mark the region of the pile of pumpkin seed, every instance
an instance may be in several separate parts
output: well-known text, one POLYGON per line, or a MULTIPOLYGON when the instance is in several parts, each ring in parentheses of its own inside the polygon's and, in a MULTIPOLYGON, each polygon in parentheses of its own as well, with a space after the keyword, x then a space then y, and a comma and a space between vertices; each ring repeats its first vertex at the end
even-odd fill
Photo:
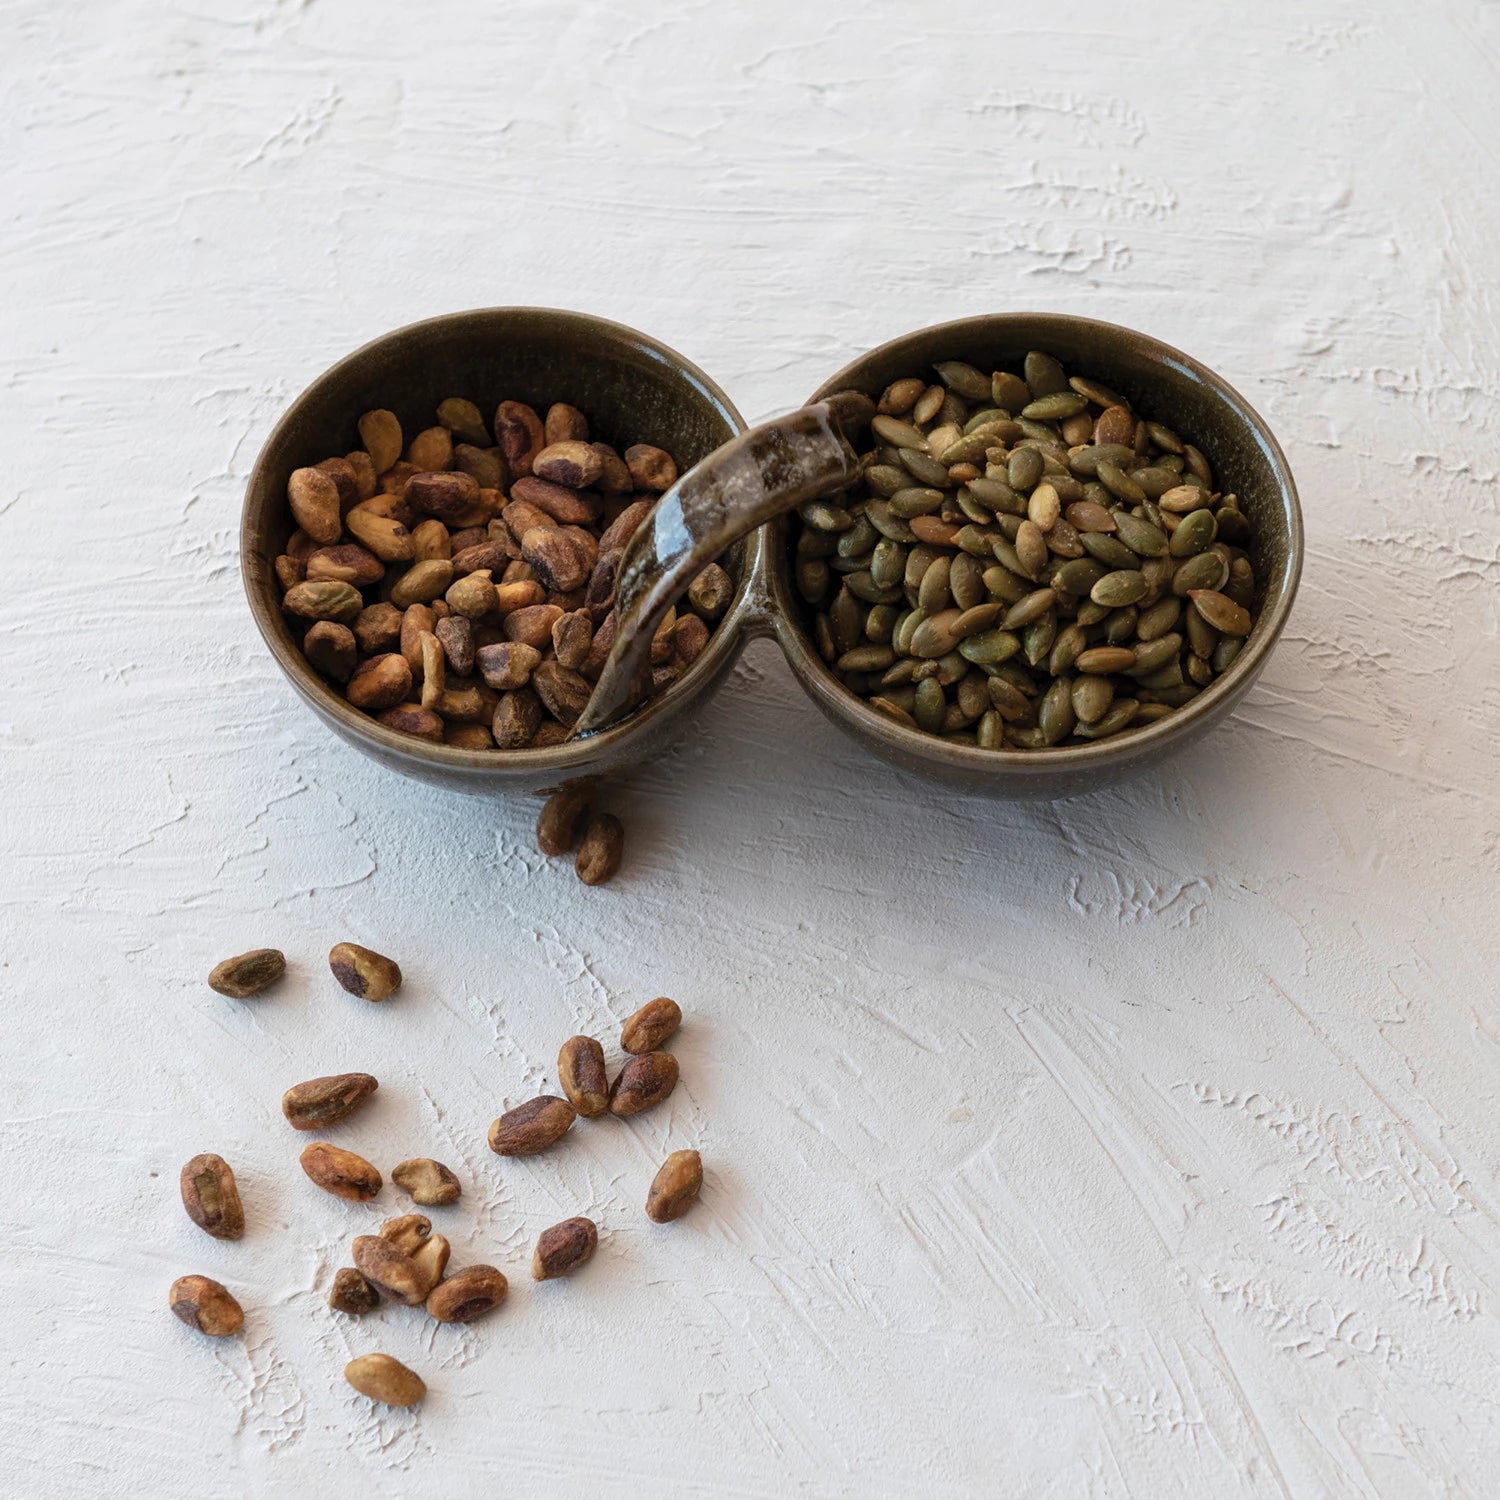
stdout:
POLYGON ((1233 663, 1253 625, 1257 582, 1245 549, 1252 531, 1233 494, 1219 494, 1205 455, 1170 428, 1136 413, 1126 398, 1089 377, 1069 376, 1056 358, 1032 351, 1019 375, 955 361, 937 363, 935 384, 914 376, 892 382, 880 399, 861 481, 847 493, 802 504, 795 539, 796 588, 812 610, 816 648, 848 689, 900 724, 950 741, 997 750, 1032 750, 1086 744, 1150 724, 1187 704, 1233 663))

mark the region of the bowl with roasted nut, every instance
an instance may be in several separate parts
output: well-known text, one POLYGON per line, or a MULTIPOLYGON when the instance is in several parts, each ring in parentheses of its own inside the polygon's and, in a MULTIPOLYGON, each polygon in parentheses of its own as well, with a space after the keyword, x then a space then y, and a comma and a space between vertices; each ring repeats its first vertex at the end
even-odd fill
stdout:
POLYGON ((345 741, 397 771, 465 791, 531 790, 645 761, 666 747, 693 708, 730 670, 741 640, 762 539, 758 531, 740 538, 694 573, 657 629, 629 716, 586 738, 569 737, 614 638, 615 573, 627 542, 679 476, 742 430, 744 422, 724 392, 689 361, 640 332, 578 312, 499 307, 438 317, 379 337, 323 373, 292 403, 269 437, 251 474, 242 516, 241 571, 254 618, 277 663, 303 701, 345 741))

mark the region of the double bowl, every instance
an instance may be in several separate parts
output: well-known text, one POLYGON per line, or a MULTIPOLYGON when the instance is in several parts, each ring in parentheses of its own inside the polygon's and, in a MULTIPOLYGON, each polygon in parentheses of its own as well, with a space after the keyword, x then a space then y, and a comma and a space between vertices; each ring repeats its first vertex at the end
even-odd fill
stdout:
POLYGON ((1051 314, 984 315, 922 329, 882 345, 829 377, 802 411, 764 429, 772 440, 799 418, 827 415, 829 398, 854 390, 875 400, 894 379, 927 372, 937 360, 962 360, 983 369, 1018 368, 1028 350, 1041 349, 1126 396, 1136 409, 1168 422, 1211 457, 1220 488, 1237 493, 1254 535, 1248 549, 1260 590, 1255 626, 1231 668, 1182 708, 1154 723, 1086 746, 1021 751, 985 749, 922 734, 873 709, 847 689, 816 651, 807 608, 795 589, 789 519, 781 514, 740 537, 719 560, 735 582, 734 599, 699 657, 677 682, 621 720, 560 745, 515 751, 466 749, 427 742, 389 729, 347 703, 307 662, 287 624, 273 565, 294 529, 285 496, 291 471, 357 446, 357 416, 375 406, 392 409, 408 432, 425 427, 438 400, 457 393, 490 410, 504 398, 542 408, 564 399, 583 410, 601 436, 654 444, 674 454, 683 470, 709 474, 747 426, 726 393, 695 365, 643 333, 592 316, 552 309, 496 308, 439 316, 380 337, 331 367, 297 398, 274 429, 252 470, 242 516, 241 563, 247 596, 260 633, 297 694, 336 734, 392 770, 456 789, 480 793, 537 791, 577 777, 606 775, 649 761, 669 746, 700 702, 719 686, 748 638, 774 636, 804 691, 835 725, 889 764, 965 790, 1000 796, 1063 796, 1132 773, 1200 737, 1233 710, 1263 669, 1290 613, 1303 561, 1302 523, 1295 484, 1282 451, 1261 417, 1226 382, 1192 358, 1139 333, 1101 321, 1051 314))

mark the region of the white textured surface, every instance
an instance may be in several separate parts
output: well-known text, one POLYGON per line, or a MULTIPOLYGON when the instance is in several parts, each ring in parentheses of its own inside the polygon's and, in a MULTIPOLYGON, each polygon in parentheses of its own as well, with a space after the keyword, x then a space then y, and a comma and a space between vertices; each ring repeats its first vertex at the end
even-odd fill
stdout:
POLYGON ((1037 7, 854 3, 538 5, 11 0, 0 6, 0 272, 3 848, 0 1087, 0 1489, 74 1496, 314 1493, 558 1496, 1492 1496, 1500 1453, 1497 710, 1498 8, 1481 0, 1037 7), (758 647, 677 750, 627 791, 627 877, 594 893, 532 852, 533 807, 463 800, 390 778, 331 738, 294 702, 248 623, 235 565, 237 506, 251 459, 282 405, 328 362, 373 334, 428 313, 504 301, 577 306, 639 325, 703 363, 753 418, 794 403, 847 358, 898 331, 973 311, 1033 307, 1094 313, 1149 330, 1217 367, 1270 417, 1300 477, 1310 537, 1302 600, 1264 680, 1231 726, 1146 780, 1059 806, 1007 806, 938 795, 859 759, 805 703, 771 647, 758 647), (514 1277, 505 1312, 464 1333, 394 1310, 350 1324, 321 1304, 350 1237, 392 1206, 341 1206, 303 1181, 276 1099, 293 1079, 350 1067, 377 1072, 382 1092, 338 1137, 383 1165, 422 1150, 450 1160, 469 1188, 443 1220, 459 1261, 493 1258, 514 1277), (666 1111, 586 1131, 535 1164, 498 1162, 482 1144, 488 1119, 550 1078, 557 1041, 577 1028, 601 1033, 657 992, 684 1002, 683 1084, 666 1111), (177 1206, 177 1167, 205 1147, 238 1164, 253 1229, 238 1246, 207 1241, 177 1206), (210 1345, 167 1315, 166 1285, 187 1269, 222 1277, 247 1305, 247 1337, 210 1345), (602 1220, 601 1256, 576 1283, 534 1288, 524 1268, 537 1229, 579 1209, 602 1220), (410 977, 397 1003, 370 1010, 333 988, 320 956, 345 936, 394 952, 410 977), (349 1355, 382 1347, 422 1370, 433 1393, 418 1413, 379 1414, 340 1381, 349 1355), (638 1209, 658 1157, 692 1142, 711 1168, 704 1205, 667 1231, 638 1209), (215 959, 258 943, 285 947, 295 976, 258 1003, 226 1003, 202 984, 215 959))

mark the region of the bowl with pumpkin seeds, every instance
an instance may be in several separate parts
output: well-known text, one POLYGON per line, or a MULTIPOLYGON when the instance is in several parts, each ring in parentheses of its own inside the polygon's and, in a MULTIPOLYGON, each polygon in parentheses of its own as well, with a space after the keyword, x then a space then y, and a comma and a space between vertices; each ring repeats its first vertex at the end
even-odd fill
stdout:
POLYGON ((972 789, 1019 795, 1059 795, 1089 789, 1192 742, 1229 713, 1261 671, 1287 619, 1300 575, 1304 539, 1296 487, 1284 455, 1265 422, 1223 379, 1187 355, 1135 331, 1099 321, 1044 313, 976 317, 918 331, 881 346, 829 378, 812 399, 856 389, 876 405, 856 443, 862 460, 856 483, 803 504, 773 524, 770 609, 794 672, 821 709, 841 727, 897 765, 972 789))

